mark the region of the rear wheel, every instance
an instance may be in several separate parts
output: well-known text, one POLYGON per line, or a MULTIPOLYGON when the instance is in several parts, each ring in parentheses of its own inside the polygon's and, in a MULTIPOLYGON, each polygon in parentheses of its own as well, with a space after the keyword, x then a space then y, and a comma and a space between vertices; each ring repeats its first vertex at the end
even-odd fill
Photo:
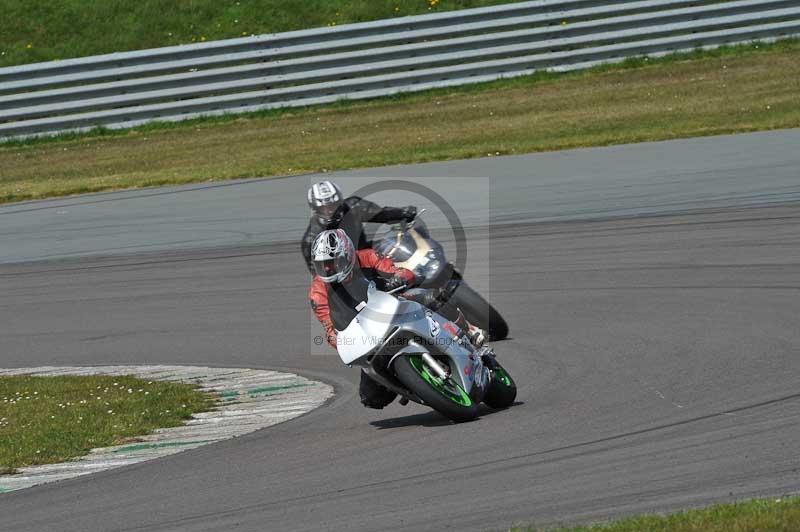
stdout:
POLYGON ((466 319, 472 324, 486 331, 490 341, 504 340, 508 335, 509 329, 506 322, 497 310, 465 282, 461 281, 449 300, 450 303, 461 309, 466 319))
POLYGON ((451 379, 443 380, 424 362, 421 355, 402 355, 395 359, 393 366, 398 379, 427 405, 451 420, 457 422, 469 421, 477 417, 477 406, 463 389, 451 379))
POLYGON ((488 389, 483 399, 484 403, 493 408, 507 408, 513 404, 517 393, 515 382, 508 373, 499 363, 495 362, 496 368, 491 370, 492 377, 490 381, 488 389))

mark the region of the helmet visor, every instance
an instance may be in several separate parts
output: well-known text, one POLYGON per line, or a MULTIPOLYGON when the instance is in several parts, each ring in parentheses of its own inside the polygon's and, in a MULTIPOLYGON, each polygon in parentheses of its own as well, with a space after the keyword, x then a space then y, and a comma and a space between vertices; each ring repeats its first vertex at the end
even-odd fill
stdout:
POLYGON ((314 266, 316 274, 320 277, 322 281, 329 283, 332 282, 341 281, 349 272, 349 263, 348 258, 344 256, 318 261, 314 261, 314 266))
POLYGON ((324 281, 333 280, 337 272, 336 267, 336 259, 329 259, 322 261, 315 261, 314 266, 316 274, 324 281))
POLYGON ((329 204, 321 205, 315 209, 318 216, 324 220, 333 220, 335 216, 337 210, 340 205, 340 202, 334 202, 329 204))

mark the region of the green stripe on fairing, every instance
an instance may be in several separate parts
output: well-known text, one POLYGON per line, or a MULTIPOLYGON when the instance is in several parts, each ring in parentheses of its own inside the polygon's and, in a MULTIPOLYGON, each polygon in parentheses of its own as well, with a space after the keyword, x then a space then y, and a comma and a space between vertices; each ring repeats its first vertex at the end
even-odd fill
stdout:
POLYGON ((0 493, 4 493, 12 491, 11 489, 4 488, 0 487, 0 493))
POLYGON ((180 442, 147 443, 127 446, 113 451, 114 453, 132 451, 165 448, 210 443, 215 440, 200 440, 202 441, 180 442))
MULTIPOLYGON (((296 388, 310 386, 313 384, 307 383, 300 383, 298 384, 294 384, 278 386, 273 386, 250 389, 246 393, 251 396, 296 388)), ((238 396, 242 392, 235 390, 227 390, 229 391, 224 391, 219 394, 221 398, 228 399, 238 396)))

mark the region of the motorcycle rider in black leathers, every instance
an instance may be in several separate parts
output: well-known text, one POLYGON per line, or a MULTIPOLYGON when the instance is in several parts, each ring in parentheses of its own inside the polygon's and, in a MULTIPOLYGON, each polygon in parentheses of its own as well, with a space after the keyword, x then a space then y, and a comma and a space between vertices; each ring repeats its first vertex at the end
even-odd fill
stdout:
POLYGON ((340 228, 349 236, 358 250, 372 247, 364 233, 363 223, 368 222, 389 224, 413 220, 418 212, 415 206, 409 206, 402 208, 382 207, 370 201, 354 196, 344 198, 342 191, 336 184, 330 181, 322 181, 311 186, 307 194, 307 201, 313 213, 301 242, 301 249, 309 271, 313 276, 315 272, 311 256, 311 250, 314 240, 322 231, 340 228))

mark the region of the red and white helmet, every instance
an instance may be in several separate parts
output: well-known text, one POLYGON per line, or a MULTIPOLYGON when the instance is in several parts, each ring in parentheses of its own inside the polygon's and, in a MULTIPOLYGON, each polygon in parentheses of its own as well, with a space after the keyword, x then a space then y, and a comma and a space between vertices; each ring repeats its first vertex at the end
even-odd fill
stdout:
POLYGON ((349 236, 341 229, 322 231, 315 239, 312 245, 311 256, 316 273, 325 283, 343 282, 352 273, 356 260, 355 248, 349 236))
POLYGON ((344 200, 342 191, 335 183, 326 180, 316 183, 309 188, 307 194, 307 200, 310 208, 316 213, 320 223, 327 225, 334 221, 334 217, 337 210, 344 200))

